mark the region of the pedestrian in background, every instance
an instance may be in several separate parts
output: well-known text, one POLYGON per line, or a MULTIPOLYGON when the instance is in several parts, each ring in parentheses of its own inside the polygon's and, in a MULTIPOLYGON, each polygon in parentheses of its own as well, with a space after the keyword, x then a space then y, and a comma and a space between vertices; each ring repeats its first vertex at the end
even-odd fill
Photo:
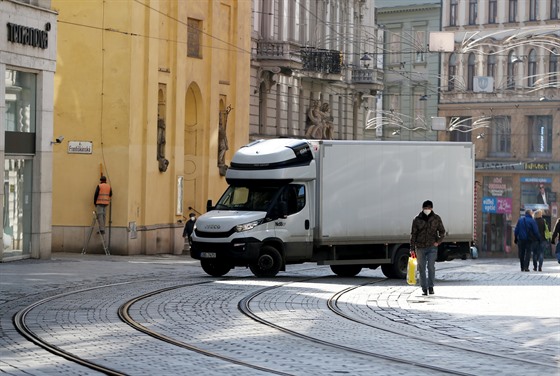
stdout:
POLYGON ((555 251, 557 260, 560 265, 560 218, 558 218, 554 227, 553 233, 552 234, 551 243, 554 244, 556 243, 556 245, 555 251), (558 241, 556 242, 556 241, 557 236, 558 237, 558 241))
POLYGON ((100 177, 100 182, 97 186, 94 195, 94 204, 96 208, 96 212, 100 234, 104 234, 105 232, 106 208, 109 204, 112 196, 112 190, 111 186, 107 183, 107 179, 104 175, 100 177))
POLYGON ((186 223, 184 227, 183 234, 183 238, 185 239, 185 243, 187 246, 187 251, 190 250, 191 240, 191 236, 194 230, 194 226, 196 221, 196 217, 195 213, 190 213, 189 215, 189 219, 186 223))
POLYGON ((432 201, 428 200, 422 203, 422 211, 413 219, 410 244, 412 250, 416 250, 418 265, 418 269, 422 291, 422 295, 434 294, 435 270, 435 262, 437 258, 438 248, 442 241, 445 235, 445 229, 442 220, 437 214, 433 212, 433 205, 432 201), (427 270, 427 278, 426 275, 426 268, 427 270))
POLYGON ((542 271, 542 269, 544 258, 544 254, 546 249, 549 245, 549 243, 545 236, 545 229, 546 223, 543 217, 543 210, 538 210, 534 212, 534 218, 537 225, 538 230, 540 239, 536 244, 533 249, 533 270, 536 271, 538 266, 538 271, 542 271))
POLYGON ((532 251, 534 247, 539 239, 539 234, 537 225, 534 219, 532 210, 527 209, 524 216, 520 217, 516 225, 514 232, 514 243, 517 244, 520 263, 521 271, 529 272, 529 265, 532 251))

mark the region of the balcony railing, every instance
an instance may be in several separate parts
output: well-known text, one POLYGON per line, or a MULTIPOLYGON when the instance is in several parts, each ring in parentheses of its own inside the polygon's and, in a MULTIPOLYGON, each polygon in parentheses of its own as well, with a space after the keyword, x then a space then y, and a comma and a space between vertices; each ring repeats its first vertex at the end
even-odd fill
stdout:
POLYGON ((304 71, 309 71, 330 74, 340 74, 342 69, 342 52, 335 50, 331 50, 312 48, 301 48, 301 57, 304 71))
POLYGON ((288 62, 292 62, 301 63, 300 46, 296 44, 290 42, 278 41, 258 41, 256 49, 256 59, 261 60, 283 60, 288 62))
POLYGON ((355 84, 365 84, 381 82, 383 81, 383 74, 381 70, 373 68, 367 68, 355 69, 355 67, 352 71, 352 82, 355 84))

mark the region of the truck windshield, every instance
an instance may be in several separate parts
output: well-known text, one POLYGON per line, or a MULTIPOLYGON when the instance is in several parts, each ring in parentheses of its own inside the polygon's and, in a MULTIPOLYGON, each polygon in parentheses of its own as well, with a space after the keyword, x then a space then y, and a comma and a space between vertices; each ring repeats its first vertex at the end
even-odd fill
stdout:
POLYGON ((235 210, 258 211, 268 211, 268 210, 280 188, 281 187, 251 187, 229 186, 228 188, 216 204, 215 209, 220 210, 235 210))

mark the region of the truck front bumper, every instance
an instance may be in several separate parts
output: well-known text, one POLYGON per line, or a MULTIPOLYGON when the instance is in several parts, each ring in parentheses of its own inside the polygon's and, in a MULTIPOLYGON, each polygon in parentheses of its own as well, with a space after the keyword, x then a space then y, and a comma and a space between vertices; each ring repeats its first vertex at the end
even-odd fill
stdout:
POLYGON ((229 243, 212 243, 193 241, 190 250, 190 254, 193 259, 202 260, 214 260, 218 262, 228 263, 234 266, 245 266, 257 260, 262 243, 256 239, 250 238, 243 239, 237 239, 229 243))

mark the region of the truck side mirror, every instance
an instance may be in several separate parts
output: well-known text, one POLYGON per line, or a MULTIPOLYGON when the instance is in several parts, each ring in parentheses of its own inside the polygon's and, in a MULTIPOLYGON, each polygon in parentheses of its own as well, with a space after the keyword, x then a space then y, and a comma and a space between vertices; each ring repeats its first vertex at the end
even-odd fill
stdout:
POLYGON ((212 201, 211 199, 207 200, 206 209, 207 213, 208 212, 214 209, 214 207, 212 205, 212 201))

